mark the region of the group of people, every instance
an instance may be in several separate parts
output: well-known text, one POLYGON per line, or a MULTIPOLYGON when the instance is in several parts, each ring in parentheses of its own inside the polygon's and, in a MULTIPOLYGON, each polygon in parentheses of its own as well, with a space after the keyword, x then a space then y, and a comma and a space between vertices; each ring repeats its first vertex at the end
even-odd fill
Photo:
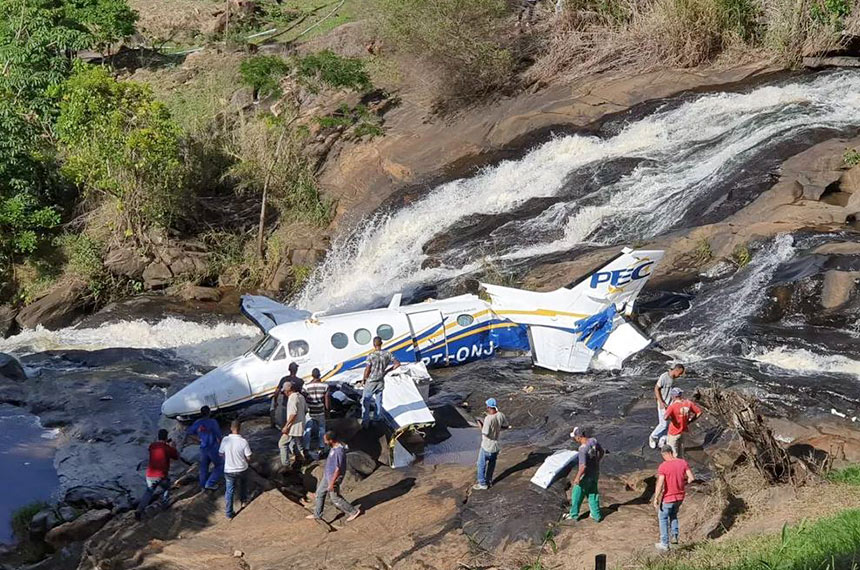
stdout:
MULTIPOLYGON (((677 364, 657 379, 654 389, 658 412, 658 424, 649 437, 649 446, 653 449, 660 447, 662 462, 658 468, 653 504, 657 512, 661 540, 654 546, 661 551, 669 550, 671 544, 678 544, 680 532, 678 514, 686 492, 686 486, 694 481, 692 470, 683 456, 684 448, 683 440, 691 424, 701 416, 702 410, 694 402, 685 398, 682 390, 673 384, 686 372, 683 365, 677 364)), ((598 523, 602 520, 598 484, 600 463, 606 452, 595 437, 585 428, 575 427, 569 435, 578 446, 577 469, 572 480, 570 510, 561 517, 564 524, 572 524, 579 520, 582 503, 587 499, 591 518, 598 523)), ((472 490, 487 490, 492 484, 494 470, 500 449, 499 434, 505 423, 505 416, 499 411, 496 399, 491 398, 486 401, 486 416, 479 424, 483 434, 477 462, 477 481, 472 490)))
MULTIPOLYGON (((340 485, 346 472, 346 450, 335 431, 326 431, 326 419, 332 407, 330 386, 322 380, 320 370, 315 367, 307 384, 297 375, 298 365, 293 361, 288 368, 289 374, 281 379, 270 401, 270 414, 272 425, 281 431, 278 447, 283 469, 306 463, 310 457, 311 444, 316 440, 318 459, 327 451, 324 473, 316 489, 314 513, 307 518, 320 518, 327 498, 352 521, 361 514, 361 510, 347 502, 340 493, 340 485)), ((234 498, 237 490, 243 508, 248 500, 248 472, 251 449, 246 439, 241 436, 241 423, 235 419, 231 425, 231 433, 224 437, 208 406, 202 406, 199 417, 187 430, 180 447, 192 436, 199 440, 199 486, 206 491, 216 490, 223 475, 226 483, 225 498, 227 519, 235 517, 234 498)), ((139 520, 156 495, 160 492, 162 505, 169 505, 170 489, 169 470, 171 460, 181 459, 166 430, 160 429, 155 442, 150 445, 145 490, 139 502, 135 515, 139 520)), ((362 398, 362 426, 366 427, 374 420, 381 420, 383 416, 382 397, 385 374, 400 366, 400 362, 389 352, 382 350, 382 337, 374 337, 374 351, 367 355, 362 398)))

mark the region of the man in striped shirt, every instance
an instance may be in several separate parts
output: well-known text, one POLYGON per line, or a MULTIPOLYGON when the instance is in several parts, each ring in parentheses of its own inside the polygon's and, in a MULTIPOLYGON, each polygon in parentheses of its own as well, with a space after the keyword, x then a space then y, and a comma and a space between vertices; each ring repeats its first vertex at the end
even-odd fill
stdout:
POLYGON ((304 437, 304 443, 305 449, 310 450, 311 438, 314 431, 317 433, 319 450, 325 449, 324 436, 326 432, 326 415, 331 407, 330 393, 328 383, 321 380, 319 368, 314 368, 312 372, 312 378, 304 387, 304 393, 308 409, 309 419, 305 426, 304 437))

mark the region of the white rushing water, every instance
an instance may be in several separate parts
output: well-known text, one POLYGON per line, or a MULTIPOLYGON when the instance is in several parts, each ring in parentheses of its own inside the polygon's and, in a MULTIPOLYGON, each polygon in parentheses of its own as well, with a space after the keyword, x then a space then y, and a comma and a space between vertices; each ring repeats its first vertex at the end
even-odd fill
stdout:
POLYGON ((486 255, 491 260, 521 259, 563 251, 582 243, 617 243, 654 236, 672 227, 699 199, 741 168, 744 160, 762 148, 790 139, 804 129, 860 126, 860 74, 847 72, 819 76, 808 82, 758 88, 746 93, 705 95, 669 110, 660 111, 628 125, 617 134, 606 139, 579 135, 558 137, 536 148, 519 160, 504 162, 481 171, 478 175, 441 185, 407 207, 369 219, 352 234, 336 242, 322 265, 315 270, 295 304, 310 310, 363 306, 398 291, 409 293, 419 286, 477 270, 482 261, 472 256, 443 256, 442 265, 424 268, 424 246, 436 235, 455 231, 469 216, 503 214, 514 210, 533 198, 559 196, 571 174, 581 169, 626 156, 646 160, 617 181, 586 196, 553 205, 534 218, 514 221, 498 229, 516 233, 518 240, 500 241, 497 249, 486 255))
POLYGON ((194 364, 216 366, 244 352, 259 333, 258 329, 250 324, 228 323, 208 324, 188 321, 173 317, 168 317, 154 323, 138 320, 107 323, 95 328, 84 328, 72 327, 52 331, 39 327, 0 341, 0 352, 7 352, 18 356, 50 350, 69 350, 73 349, 92 350, 107 348, 136 348, 171 349, 178 356, 194 364))
POLYGON ((839 354, 828 354, 824 351, 816 352, 805 349, 795 349, 781 346, 755 352, 746 357, 766 365, 774 366, 787 372, 820 372, 852 375, 860 379, 860 362, 839 354))

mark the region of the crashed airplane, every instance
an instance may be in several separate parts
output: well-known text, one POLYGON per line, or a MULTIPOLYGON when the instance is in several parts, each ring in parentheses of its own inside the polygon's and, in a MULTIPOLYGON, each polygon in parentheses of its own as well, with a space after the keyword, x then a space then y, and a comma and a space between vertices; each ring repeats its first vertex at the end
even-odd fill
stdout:
POLYGON ((624 249, 606 264, 567 287, 550 292, 535 292, 481 283, 485 296, 468 295, 401 306, 398 293, 387 307, 337 315, 313 314, 282 305, 265 297, 246 295, 242 297, 242 312, 266 333, 247 353, 207 373, 164 401, 161 412, 167 417, 188 417, 197 414, 203 405, 224 411, 271 397, 290 362, 298 363, 300 375, 307 378, 313 368, 319 368, 327 382, 360 382, 366 356, 372 351, 372 337, 381 336, 385 348, 403 363, 416 363, 418 369, 456 365, 491 357, 499 350, 530 351, 535 366, 566 372, 583 372, 591 368, 620 369, 625 359, 649 346, 652 341, 627 319, 633 311, 633 304, 664 252, 624 249))

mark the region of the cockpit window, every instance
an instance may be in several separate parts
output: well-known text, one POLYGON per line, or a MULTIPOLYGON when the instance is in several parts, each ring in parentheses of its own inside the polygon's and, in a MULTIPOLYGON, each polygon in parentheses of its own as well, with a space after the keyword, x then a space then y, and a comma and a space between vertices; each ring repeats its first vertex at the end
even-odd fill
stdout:
POLYGON ((258 344, 254 349, 253 353, 262 360, 267 361, 273 354, 280 344, 278 340, 268 335, 266 335, 258 344))
POLYGON ((282 344, 272 360, 274 361, 278 360, 282 360, 286 358, 286 353, 284 348, 282 344))
POLYGON ((288 348, 290 357, 295 358, 301 357, 306 355, 309 351, 309 346, 307 342, 303 340, 296 340, 288 342, 288 348))

